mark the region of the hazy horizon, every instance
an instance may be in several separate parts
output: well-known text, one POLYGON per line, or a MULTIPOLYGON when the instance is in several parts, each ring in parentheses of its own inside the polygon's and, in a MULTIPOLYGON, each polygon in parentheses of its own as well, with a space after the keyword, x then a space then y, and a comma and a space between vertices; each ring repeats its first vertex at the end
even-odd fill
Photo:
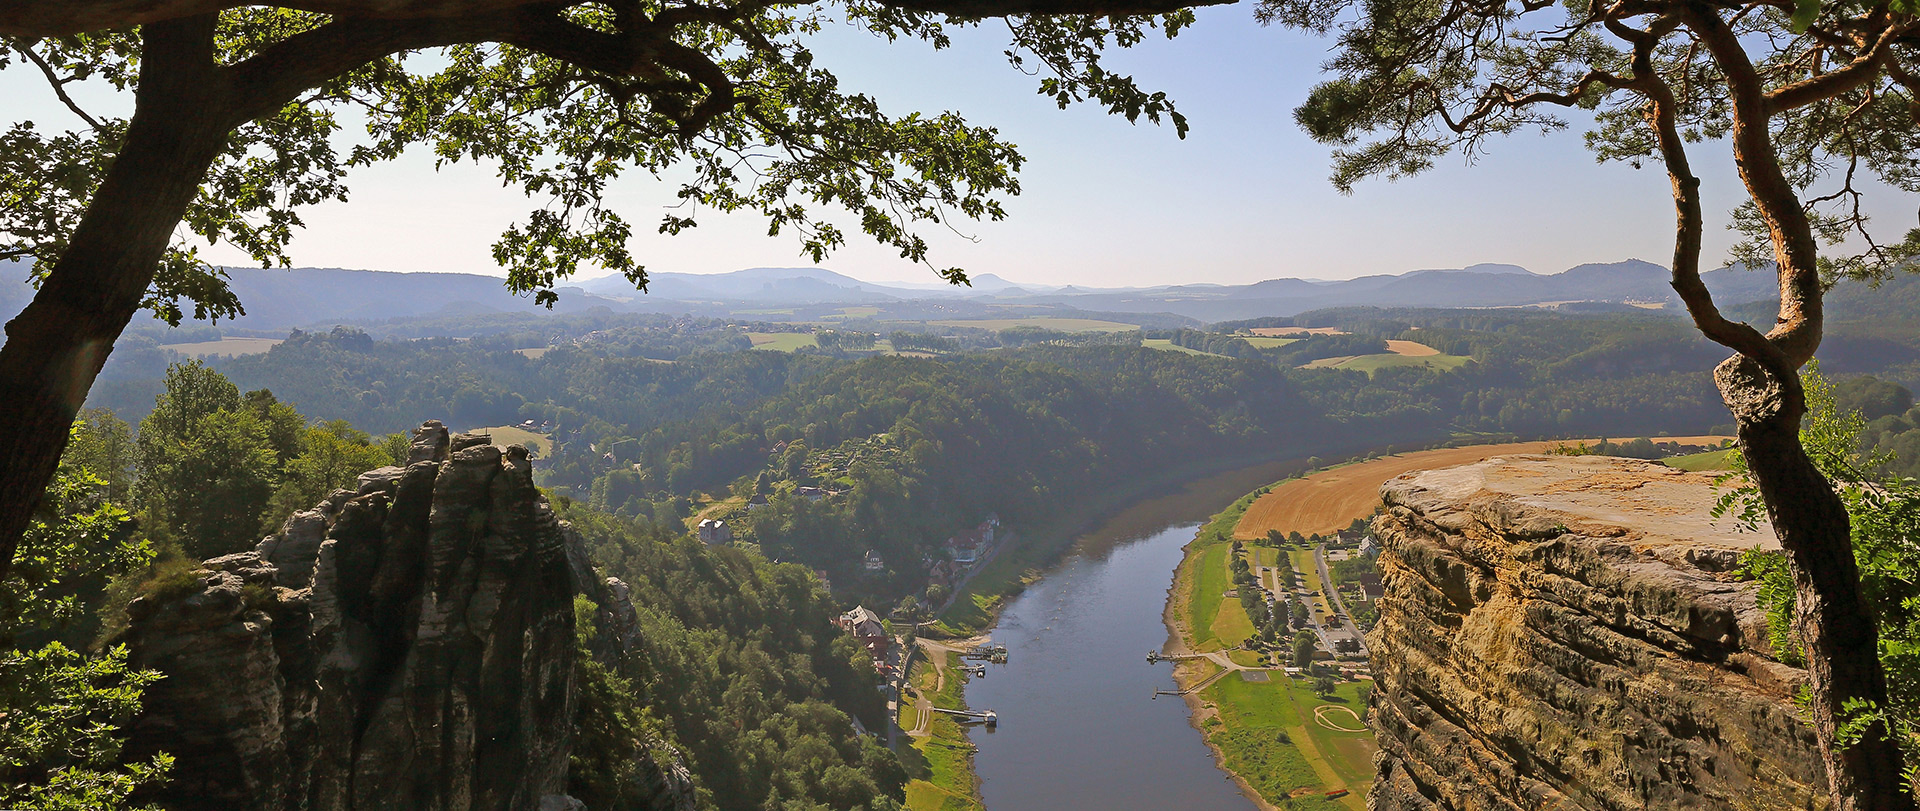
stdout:
MULTIPOLYGON (((1463 156, 1443 157, 1429 173, 1396 182, 1368 181, 1344 197, 1327 182, 1329 148, 1311 141, 1293 122, 1292 111, 1318 79, 1327 44, 1292 31, 1260 27, 1247 9, 1224 5, 1199 10, 1199 22, 1175 40, 1153 39, 1110 57, 1112 69, 1169 94, 1193 123, 1190 137, 1180 141, 1169 126, 1131 125, 1088 104, 1062 111, 1001 57, 1006 32, 987 26, 955 30, 952 47, 938 52, 921 43, 889 44, 845 26, 829 26, 813 43, 820 63, 894 114, 958 110, 974 123, 997 127, 1028 159, 1005 222, 922 226, 933 264, 1048 286, 1139 287, 1188 283, 1243 284, 1272 278, 1335 279, 1502 262, 1544 273, 1637 257, 1666 266, 1672 250, 1672 202, 1665 172, 1597 162, 1582 144, 1583 122, 1547 135, 1523 134, 1492 142, 1470 167, 1463 156)), ((306 225, 288 248, 294 266, 504 275, 491 259, 490 244, 538 202, 500 186, 490 167, 463 162, 435 170, 430 152, 416 148, 398 160, 356 170, 347 177, 351 200, 301 209, 306 225)), ((656 219, 675 203, 673 178, 634 173, 608 188, 607 202, 633 223, 630 251, 652 272, 715 273, 745 268, 808 266, 795 236, 769 237, 759 216, 698 213, 700 226, 674 238, 655 233, 656 219)), ((1705 261, 1722 265, 1734 236, 1724 225, 1742 192, 1727 150, 1708 144, 1694 150, 1709 217, 1705 261)), ((929 284, 938 277, 849 229, 848 245, 818 265, 863 280, 929 284)), ((13 116, 56 130, 78 125, 36 73, 18 68, 0 72, 0 92, 13 116)), ((124 114, 131 97, 78 87, 75 94, 97 114, 124 114)), ((256 264, 232 248, 195 242, 210 262, 238 267, 256 264)), ((1895 224, 1913 216, 1881 199, 1873 208, 1895 224)), ((358 120, 343 112, 344 140, 351 140, 358 120)))

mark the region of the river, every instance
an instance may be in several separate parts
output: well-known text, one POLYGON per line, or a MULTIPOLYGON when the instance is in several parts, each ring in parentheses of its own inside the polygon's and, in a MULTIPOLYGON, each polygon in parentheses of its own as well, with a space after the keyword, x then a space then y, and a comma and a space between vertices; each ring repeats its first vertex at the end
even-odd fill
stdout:
POLYGON ((1299 462, 1278 462, 1233 471, 1188 484, 1176 492, 1139 502, 1081 537, 1057 568, 1007 605, 990 637, 1010 650, 1007 665, 989 665, 986 678, 969 680, 964 691, 969 707, 998 713, 998 729, 974 728, 975 767, 988 811, 1179 808, 1197 811, 1242 811, 1254 807, 1216 765, 1200 734, 1189 725, 1186 703, 1174 697, 1150 698, 1155 689, 1173 687, 1170 664, 1148 665, 1144 656, 1169 641, 1162 615, 1175 568, 1201 522, 1247 492, 1300 471, 1299 462))

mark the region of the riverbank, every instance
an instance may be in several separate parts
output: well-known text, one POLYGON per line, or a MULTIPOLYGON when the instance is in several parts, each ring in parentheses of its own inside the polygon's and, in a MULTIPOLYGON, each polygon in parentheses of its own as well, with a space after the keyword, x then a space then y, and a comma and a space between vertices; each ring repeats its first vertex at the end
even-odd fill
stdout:
POLYGON ((1256 630, 1240 599, 1229 599, 1236 531, 1250 507, 1275 489, 1300 480, 1296 478, 1255 489, 1213 516, 1187 545, 1170 587, 1163 617, 1169 632, 1167 652, 1176 656, 1196 653, 1226 656, 1234 672, 1213 659, 1184 660, 1174 673, 1193 726, 1207 743, 1220 769, 1230 776, 1246 798, 1263 811, 1277 811, 1284 802, 1287 809, 1360 809, 1371 778, 1372 734, 1361 721, 1365 710, 1364 683, 1341 683, 1328 695, 1317 694, 1306 679, 1294 679, 1264 655, 1240 649, 1256 630))
MULTIPOLYGON (((1209 519, 1184 550, 1162 614, 1169 634, 1167 654, 1224 653, 1236 667, 1265 666, 1271 655, 1237 649, 1255 634, 1255 623, 1234 593, 1233 560, 1241 556, 1260 583, 1281 594, 1274 567, 1283 553, 1305 587, 1284 589, 1288 601, 1304 601, 1313 617, 1342 615, 1323 576, 1327 564, 1310 549, 1275 549, 1265 544, 1270 532, 1324 536, 1374 512, 1380 483, 1410 471, 1470 463, 1492 456, 1544 452, 1564 442, 1538 441, 1443 448, 1352 461, 1272 483, 1244 495, 1209 519)), ((1290 678, 1281 668, 1259 674, 1221 674, 1217 663, 1192 659, 1176 670, 1176 679, 1191 713, 1191 722, 1245 794, 1264 809, 1289 801, 1289 808, 1361 809, 1372 778, 1373 735, 1363 724, 1370 681, 1340 681, 1328 692, 1316 692, 1310 674, 1290 678)), ((1719 438, 1685 437, 1677 441, 1698 445, 1719 438)), ((1322 629, 1321 648, 1331 643, 1322 629)))
POLYGON ((1028 540, 1018 548, 1004 549, 969 581, 935 623, 922 630, 928 635, 954 637, 972 636, 989 631, 1006 602, 1046 575, 1081 538, 1094 529, 1117 522, 1127 524, 1130 512, 1145 516, 1168 511, 1167 501, 1178 502, 1172 509, 1192 513, 1197 521, 1217 510, 1215 505, 1256 488, 1297 475, 1314 467, 1321 455, 1333 458, 1356 457, 1400 444, 1441 441, 1433 438, 1386 437, 1368 441, 1268 450, 1236 457, 1201 459, 1142 477, 1062 507, 1050 521, 1020 529, 1028 540))
POLYGON ((953 716, 937 712, 933 709, 967 710, 963 694, 966 676, 959 667, 957 648, 928 640, 920 640, 921 656, 917 656, 906 680, 914 694, 901 696, 899 714, 894 720, 905 733, 895 751, 911 779, 906 787, 907 807, 913 811, 977 811, 983 808, 972 763, 976 749, 963 727, 953 716))

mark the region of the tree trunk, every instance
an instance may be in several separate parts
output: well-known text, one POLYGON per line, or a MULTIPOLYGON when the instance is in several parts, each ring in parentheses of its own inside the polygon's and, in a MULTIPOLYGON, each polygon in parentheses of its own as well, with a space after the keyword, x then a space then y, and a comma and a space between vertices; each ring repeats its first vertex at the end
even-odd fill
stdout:
POLYGON ((1887 708, 1886 681, 1878 656, 1876 623, 1865 605, 1851 544, 1849 517, 1831 482, 1817 469, 1800 444, 1799 431, 1806 404, 1798 378, 1780 380, 1750 359, 1738 356, 1720 364, 1714 378, 1737 422, 1739 445, 1789 563, 1796 587, 1795 629, 1806 648, 1812 695, 1811 721, 1820 741, 1836 811, 1912 811, 1913 798, 1904 790, 1900 750, 1884 724, 1874 724, 1858 742, 1844 748, 1836 742, 1847 702, 1860 699, 1887 708))
POLYGON ((10 423, 0 434, 0 579, 6 576, 21 538, 64 450, 71 424, 118 337, 139 308, 173 234, 211 164, 224 145, 228 127, 226 81, 212 57, 214 14, 146 26, 135 112, 124 143, 64 252, 30 305, 6 325, 7 341, 0 349, 0 409, 10 423))

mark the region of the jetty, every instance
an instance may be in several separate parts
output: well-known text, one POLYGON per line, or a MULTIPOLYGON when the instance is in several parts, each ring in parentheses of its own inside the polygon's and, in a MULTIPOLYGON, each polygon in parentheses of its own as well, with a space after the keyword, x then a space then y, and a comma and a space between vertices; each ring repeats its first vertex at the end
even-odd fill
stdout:
POLYGON ((956 716, 978 723, 982 723, 988 727, 995 727, 997 723, 997 714, 992 710, 982 711, 959 710, 931 707, 931 711, 956 716))
POLYGON ((1155 664, 1162 661, 1177 661, 1195 659, 1211 658, 1203 654, 1196 653, 1186 654, 1163 654, 1156 651, 1149 651, 1146 658, 1149 664, 1155 664))
POLYGON ((1005 664, 1008 660, 1008 651, 1004 645, 979 645, 960 652, 964 659, 985 660, 998 664, 1005 664))

